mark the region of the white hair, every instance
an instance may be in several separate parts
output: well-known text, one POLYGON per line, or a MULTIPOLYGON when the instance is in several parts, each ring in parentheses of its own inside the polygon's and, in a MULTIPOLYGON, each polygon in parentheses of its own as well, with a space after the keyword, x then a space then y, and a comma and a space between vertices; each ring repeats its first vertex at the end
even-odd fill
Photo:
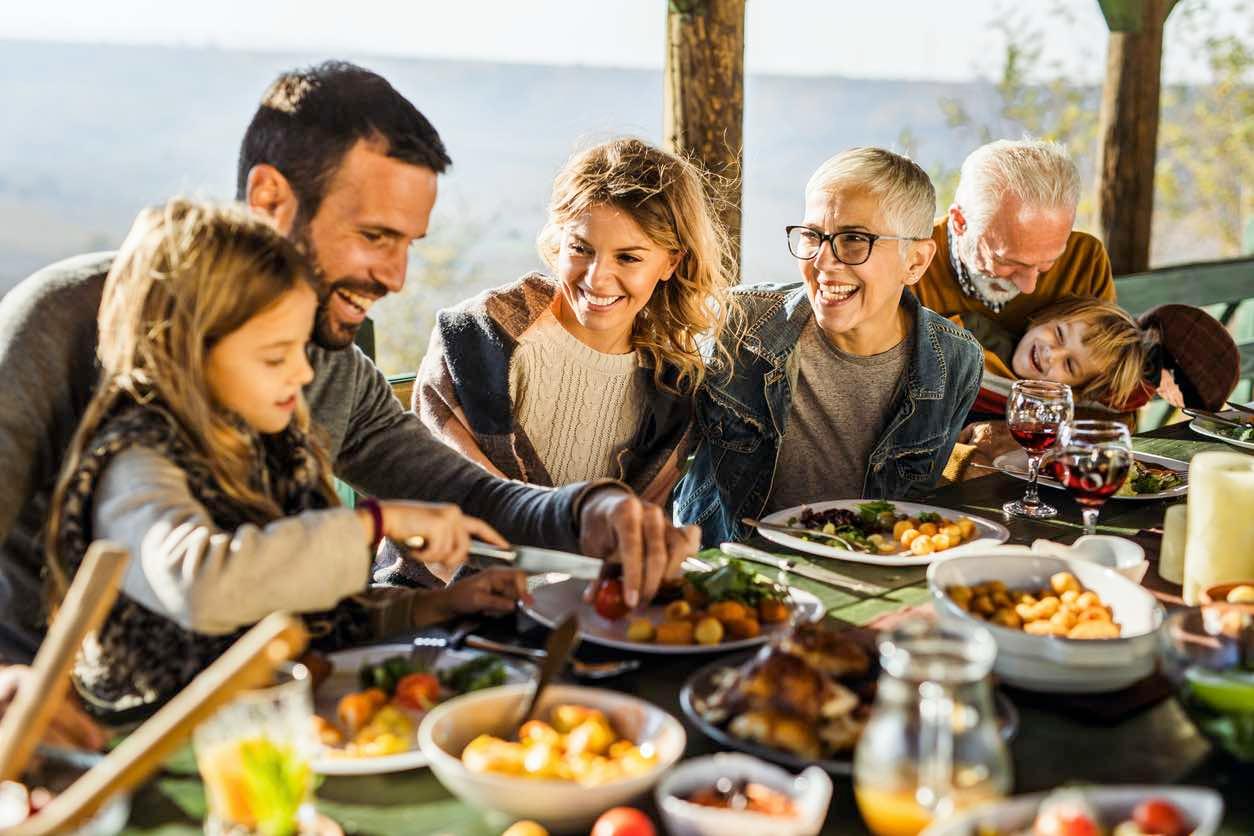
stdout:
POLYGON ((935 189, 927 173, 916 163, 906 157, 880 148, 861 147, 848 150, 829 158, 814 172, 806 186, 806 194, 821 192, 830 195, 844 188, 864 188, 878 201, 891 232, 884 233, 923 239, 931 237, 936 207, 935 189))
POLYGON ((988 221, 1000 207, 1007 195, 1014 196, 1027 206, 1040 210, 1064 209, 1074 213, 1079 200, 1080 182, 1078 171, 1064 147, 1054 142, 1031 139, 1018 140, 1000 140, 986 144, 973 151, 963 163, 954 201, 961 210, 969 227, 977 231, 985 229, 988 221))

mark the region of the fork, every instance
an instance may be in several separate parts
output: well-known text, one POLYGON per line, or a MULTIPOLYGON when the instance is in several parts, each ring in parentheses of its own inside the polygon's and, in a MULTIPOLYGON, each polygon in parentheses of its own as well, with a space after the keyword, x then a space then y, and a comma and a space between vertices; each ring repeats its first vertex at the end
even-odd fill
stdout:
POLYGON ((415 668, 430 669, 444 650, 456 649, 460 647, 471 632, 481 625, 478 619, 465 619, 446 636, 417 636, 413 638, 409 659, 410 665, 415 668))
POLYGON ((1244 413, 1254 415, 1254 407, 1241 404, 1231 401, 1227 401, 1226 405, 1231 408, 1244 413))

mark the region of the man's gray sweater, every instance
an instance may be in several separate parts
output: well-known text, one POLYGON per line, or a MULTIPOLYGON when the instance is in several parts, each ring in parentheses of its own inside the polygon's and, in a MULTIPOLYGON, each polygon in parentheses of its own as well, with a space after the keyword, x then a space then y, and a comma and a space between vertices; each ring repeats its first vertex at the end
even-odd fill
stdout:
MULTIPOLYGON (((32 275, 0 300, 0 378, 7 396, 0 403, 0 606, 0 661, 29 662, 44 634, 43 529, 63 459, 97 382, 97 311, 113 253, 97 253, 60 261, 32 275)), ((457 503, 468 514, 483 517, 511 541, 568 549, 576 547, 573 505, 584 484, 552 490, 497 479, 432 436, 416 415, 403 409, 382 373, 356 346, 340 351, 312 350, 315 378, 304 391, 314 420, 325 432, 337 476, 365 495, 457 503)))

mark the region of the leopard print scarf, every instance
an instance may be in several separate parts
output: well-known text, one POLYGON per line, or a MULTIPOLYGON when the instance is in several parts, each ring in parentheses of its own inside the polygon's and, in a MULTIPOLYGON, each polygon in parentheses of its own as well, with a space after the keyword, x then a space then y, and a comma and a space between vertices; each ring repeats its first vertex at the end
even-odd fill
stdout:
MULTIPOLYGON (((225 651, 245 630, 228 635, 208 635, 188 630, 121 593, 101 628, 85 641, 75 669, 75 684, 89 709, 101 717, 140 717, 163 705, 225 651)), ((69 573, 76 571, 92 541, 92 499, 97 483, 114 456, 136 445, 156 451, 177 465, 186 475, 189 488, 220 530, 231 531, 246 523, 264 525, 272 521, 241 507, 221 490, 201 453, 193 448, 174 416, 160 405, 126 403, 112 413, 87 445, 64 495, 57 553, 69 573)), ((320 481, 308 436, 291 426, 282 433, 258 437, 253 483, 268 490, 286 515, 329 507, 332 503, 320 481)), ((367 641, 370 623, 362 606, 346 599, 332 611, 302 615, 318 646, 328 649, 367 641)))

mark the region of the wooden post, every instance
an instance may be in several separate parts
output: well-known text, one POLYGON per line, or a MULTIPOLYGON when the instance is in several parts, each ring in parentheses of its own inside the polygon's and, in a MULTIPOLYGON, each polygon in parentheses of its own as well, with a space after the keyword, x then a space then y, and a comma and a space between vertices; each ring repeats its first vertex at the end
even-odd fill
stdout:
POLYGON ((674 153, 685 154, 708 170, 720 186, 715 192, 733 248, 735 263, 739 265, 740 246, 743 144, 743 73, 745 0, 669 0, 664 99, 664 131, 666 147, 674 153))
POLYGON ((1115 276, 1148 270, 1158 123, 1163 25, 1176 0, 1099 0, 1111 30, 1108 43, 1107 68, 1100 114, 1096 213, 1115 276))

